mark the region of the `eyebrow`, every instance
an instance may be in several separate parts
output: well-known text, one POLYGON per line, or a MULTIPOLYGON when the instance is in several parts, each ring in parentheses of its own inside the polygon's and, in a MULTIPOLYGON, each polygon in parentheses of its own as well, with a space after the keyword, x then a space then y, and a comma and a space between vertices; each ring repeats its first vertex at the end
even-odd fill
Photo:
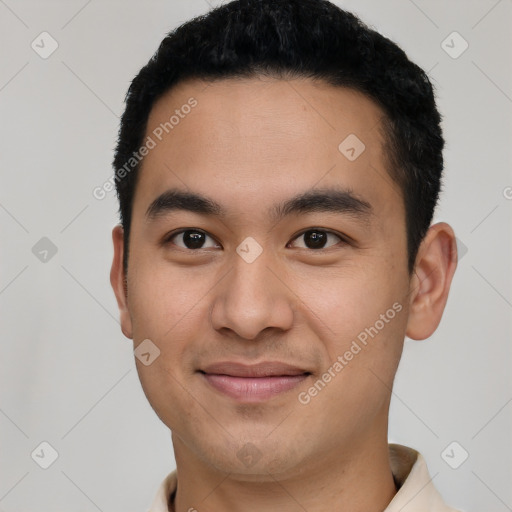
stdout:
MULTIPOLYGON (((328 188, 322 189, 313 189, 293 197, 270 208, 269 215, 273 221, 277 222, 293 214, 305 214, 315 212, 321 212, 343 214, 349 215, 358 220, 367 221, 373 213, 373 209, 370 203, 357 196, 351 191, 347 189, 328 188)), ((225 217, 227 212, 219 203, 203 195, 178 189, 170 189, 158 196, 149 206, 146 212, 146 218, 150 221, 174 211, 187 211, 203 215, 225 217)))

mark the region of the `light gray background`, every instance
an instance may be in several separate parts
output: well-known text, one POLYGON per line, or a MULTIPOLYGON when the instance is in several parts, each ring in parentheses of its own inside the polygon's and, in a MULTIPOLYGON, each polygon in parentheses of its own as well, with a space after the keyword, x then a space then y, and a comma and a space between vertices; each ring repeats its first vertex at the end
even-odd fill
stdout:
MULTIPOLYGON (((193 16, 206 12, 211 6, 205 0, 99 1, 0 0, 0 169, 1 175, 0 202, 1 243, 0 268, 1 373, 0 378, 0 512, 73 510, 88 511, 141 511, 147 508, 160 481, 174 466, 170 435, 147 404, 136 375, 131 346, 120 331, 116 305, 108 277, 112 253, 110 232, 117 219, 117 204, 113 192, 100 202, 91 193, 113 173, 110 164, 124 96, 130 80, 156 49, 166 32, 193 16), (49 32, 60 46, 48 59, 42 59, 30 46, 43 30, 49 32), (43 440, 51 444, 60 456, 45 471, 30 456, 43 440), (59 251, 45 263, 39 260, 31 249, 43 237, 48 237, 59 251)), ((469 512, 512 510, 511 280, 511 223, 512 1, 347 0, 337 2, 400 44, 415 61, 427 70, 435 83, 447 141, 445 187, 436 219, 451 222, 460 240, 462 254, 442 324, 430 341, 407 341, 393 396, 389 440, 414 447, 424 454, 435 484, 449 504, 469 512), (454 440, 470 455, 458 469, 451 469, 440 454, 454 440), (455 60, 440 45, 455 30, 470 44, 467 50, 455 60)), ((447 43, 460 50, 460 38, 447 43)))

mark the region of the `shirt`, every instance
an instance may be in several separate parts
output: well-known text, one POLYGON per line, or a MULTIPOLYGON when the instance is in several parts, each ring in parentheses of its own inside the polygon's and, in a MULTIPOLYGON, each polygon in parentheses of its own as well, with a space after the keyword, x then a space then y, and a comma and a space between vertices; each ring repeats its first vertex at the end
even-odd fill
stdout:
MULTIPOLYGON (((425 461, 421 454, 412 448, 397 444, 389 444, 390 464, 394 479, 398 489, 396 494, 383 512, 457 512, 456 510, 447 506, 434 486, 425 461)), ((174 512, 173 501, 177 486, 177 476, 175 470, 166 477, 160 486, 149 512, 174 512)))

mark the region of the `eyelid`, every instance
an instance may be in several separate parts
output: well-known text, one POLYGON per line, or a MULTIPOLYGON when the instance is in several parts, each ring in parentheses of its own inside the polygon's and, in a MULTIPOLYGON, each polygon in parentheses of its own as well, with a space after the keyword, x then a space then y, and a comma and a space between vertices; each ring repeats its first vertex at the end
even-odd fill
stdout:
MULTIPOLYGON (((162 245, 165 245, 171 243, 171 239, 178 235, 179 235, 187 231, 192 231, 202 233, 213 240, 217 245, 222 246, 215 237, 206 231, 202 229, 193 227, 183 227, 172 231, 164 236, 162 240, 162 245)), ((202 250, 209 249, 209 248, 190 249, 173 244, 180 249, 193 252, 197 252, 202 250)))
MULTIPOLYGON (((310 231, 320 231, 325 233, 334 235, 340 239, 342 245, 351 245, 354 243, 351 237, 330 229, 313 226, 302 230, 296 234, 292 237, 290 242, 287 243, 287 246, 292 242, 301 236, 310 231)), ((319 252, 327 250, 339 244, 337 244, 326 248, 317 249, 313 249, 305 248, 312 252, 319 252)))
MULTIPOLYGON (((339 238, 342 245, 350 245, 354 243, 352 239, 348 236, 337 232, 330 229, 313 226, 302 230, 292 236, 291 240, 286 244, 286 248, 295 240, 309 231, 320 231, 325 233, 334 235, 339 238)), ((222 248, 222 244, 212 235, 203 229, 192 227, 183 227, 172 231, 164 236, 162 240, 163 245, 170 243, 172 238, 187 231, 193 231, 205 234, 206 236, 211 238, 214 242, 222 248)), ((307 250, 313 252, 321 252, 337 246, 338 244, 326 248, 314 249, 304 248, 307 250)), ((188 251, 196 252, 210 248, 189 249, 181 247, 175 244, 172 244, 179 248, 188 251)))

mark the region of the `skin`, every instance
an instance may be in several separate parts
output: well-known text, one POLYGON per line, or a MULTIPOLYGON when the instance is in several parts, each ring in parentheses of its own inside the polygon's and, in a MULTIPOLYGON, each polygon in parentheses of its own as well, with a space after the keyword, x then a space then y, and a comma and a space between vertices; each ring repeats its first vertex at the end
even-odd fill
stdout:
POLYGON ((160 356, 147 367, 136 360, 141 383, 154 410, 171 431, 179 480, 175 510, 242 511, 322 511, 326 510, 383 511, 396 493, 388 457, 387 430, 391 388, 406 337, 424 340, 436 330, 442 316, 456 264, 456 247, 453 231, 445 222, 431 226, 420 248, 413 274, 408 274, 404 207, 401 191, 387 173, 380 121, 384 112, 362 93, 304 79, 289 81, 258 77, 241 80, 224 80, 208 84, 198 81, 184 82, 160 98, 149 115, 147 135, 193 95, 198 104, 144 159, 134 198, 127 276, 123 272, 123 229, 118 225, 113 229, 114 257, 110 278, 119 306, 123 333, 137 345, 148 338, 160 349, 160 356), (257 403, 241 403, 213 389, 198 371, 206 365, 227 360, 250 364, 268 360, 286 362, 311 372, 296 388, 257 403), (287 216, 276 223, 269 208, 300 193, 327 188, 345 189, 371 205, 371 213, 363 218, 346 213, 312 212, 287 216), (171 188, 198 193, 217 201, 225 211, 224 217, 173 210, 149 219, 145 213, 156 197, 171 188), (397 303, 403 307, 333 379, 305 405, 298 400, 351 345, 352 341, 397 303), (194 228, 208 233, 203 250, 185 248, 183 235, 168 237, 181 228, 194 228), (365 143, 365 151, 351 162, 337 148, 352 132, 365 143), (256 239, 263 251, 256 260, 248 264, 235 250, 247 236, 256 239), (308 249, 303 231, 316 227, 332 233, 324 249, 308 249), (249 450, 255 455, 249 467, 240 457, 249 450))

